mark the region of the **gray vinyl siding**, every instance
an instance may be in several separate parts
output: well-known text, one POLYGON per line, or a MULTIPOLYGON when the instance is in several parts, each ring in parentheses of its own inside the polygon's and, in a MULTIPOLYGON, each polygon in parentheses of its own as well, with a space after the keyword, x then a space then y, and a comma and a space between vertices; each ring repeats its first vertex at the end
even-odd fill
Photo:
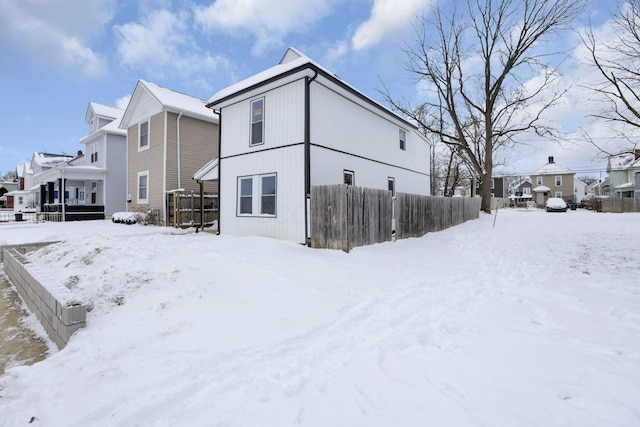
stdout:
POLYGON ((105 159, 106 161, 107 175, 105 183, 106 187, 105 214, 108 215, 126 210, 126 140, 125 136, 107 134, 106 139, 105 159))

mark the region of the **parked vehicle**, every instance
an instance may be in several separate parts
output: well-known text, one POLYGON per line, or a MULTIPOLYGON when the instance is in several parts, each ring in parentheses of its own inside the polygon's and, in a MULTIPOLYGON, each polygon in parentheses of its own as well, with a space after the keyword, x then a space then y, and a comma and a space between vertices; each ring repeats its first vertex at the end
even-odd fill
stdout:
POLYGON ((546 211, 549 212, 566 212, 568 208, 567 203, 561 198, 549 198, 546 202, 546 211))

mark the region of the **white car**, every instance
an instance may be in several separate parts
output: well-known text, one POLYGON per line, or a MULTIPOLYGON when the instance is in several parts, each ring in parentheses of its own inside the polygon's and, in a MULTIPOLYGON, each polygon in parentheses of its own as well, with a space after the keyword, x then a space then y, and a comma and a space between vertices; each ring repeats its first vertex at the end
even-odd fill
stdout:
POLYGON ((555 198, 549 198, 546 202, 546 211, 549 212, 567 212, 567 203, 561 198, 557 198, 553 197, 555 198))

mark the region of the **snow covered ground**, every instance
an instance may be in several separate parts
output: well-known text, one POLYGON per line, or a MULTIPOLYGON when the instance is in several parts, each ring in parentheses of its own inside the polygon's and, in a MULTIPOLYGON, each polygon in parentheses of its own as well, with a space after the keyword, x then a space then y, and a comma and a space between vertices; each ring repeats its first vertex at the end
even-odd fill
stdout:
POLYGON ((0 425, 75 426, 415 426, 434 425, 479 426, 640 426, 640 214, 599 214, 581 210, 558 214, 540 211, 500 210, 493 228, 494 215, 481 214, 480 219, 424 237, 354 249, 350 254, 261 238, 244 238, 163 228, 96 222, 0 226, 0 245, 28 241, 61 240, 31 255, 38 268, 48 268, 81 299, 94 304, 86 329, 79 330, 65 349, 34 365, 10 368, 0 380, 0 425))

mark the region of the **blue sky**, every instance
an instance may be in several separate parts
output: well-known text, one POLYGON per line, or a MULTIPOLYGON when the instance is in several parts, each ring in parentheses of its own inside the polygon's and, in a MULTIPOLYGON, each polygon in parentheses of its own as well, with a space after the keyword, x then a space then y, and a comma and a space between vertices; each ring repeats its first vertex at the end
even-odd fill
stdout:
MULTIPOLYGON (((138 79, 144 79, 174 90, 205 99, 219 90, 276 64, 289 46, 293 46, 334 72, 350 84, 377 101, 382 99, 376 89, 383 80, 394 95, 418 101, 420 92, 403 69, 401 47, 412 38, 411 21, 415 15, 431 9, 435 0, 247 0, 187 1, 142 0, 129 2, 112 0, 0 0, 0 91, 0 127, 0 172, 14 170, 17 163, 29 162, 34 151, 72 154, 84 147, 78 142, 88 131, 84 118, 89 101, 123 108, 138 79)), ((594 149, 580 144, 568 147, 540 145, 510 157, 509 171, 530 172, 545 163, 548 155, 555 155, 557 161, 581 171, 602 168, 602 161, 593 161, 594 149)), ((585 25, 590 18, 605 34, 609 2, 596 0, 578 25, 585 25)), ((574 121, 583 116, 576 108, 583 93, 566 102, 574 121)), ((568 79, 583 73, 575 56, 567 69, 568 79)), ((577 45, 579 40, 573 35, 568 40, 577 45)))

